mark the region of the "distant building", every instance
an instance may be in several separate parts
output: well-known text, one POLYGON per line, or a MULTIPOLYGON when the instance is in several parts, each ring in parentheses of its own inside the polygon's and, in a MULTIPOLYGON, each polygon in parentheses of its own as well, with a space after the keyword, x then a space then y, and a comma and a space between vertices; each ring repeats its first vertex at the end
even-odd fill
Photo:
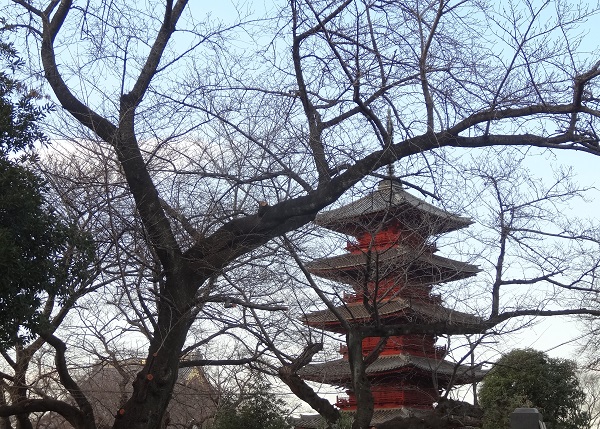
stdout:
MULTIPOLYGON (((144 360, 140 358, 132 358, 115 362, 102 361, 94 364, 77 382, 93 406, 97 429, 110 429, 113 425, 115 416, 120 408, 130 396, 133 390, 132 384, 137 374, 142 368, 144 360)), ((165 418, 165 428, 190 429, 206 429, 217 411, 218 392, 211 385, 201 369, 196 367, 181 368, 165 418)), ((49 413, 42 416, 36 425, 37 429, 61 429, 72 427, 61 417, 53 413, 49 413)))

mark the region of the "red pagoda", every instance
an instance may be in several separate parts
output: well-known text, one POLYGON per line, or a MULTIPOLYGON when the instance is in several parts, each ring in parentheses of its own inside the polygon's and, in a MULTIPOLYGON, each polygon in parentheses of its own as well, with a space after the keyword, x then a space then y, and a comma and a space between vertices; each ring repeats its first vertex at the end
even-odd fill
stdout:
MULTIPOLYGON (((453 215, 411 195, 393 180, 383 180, 378 189, 367 196, 340 208, 320 214, 315 221, 320 226, 356 238, 346 244, 346 254, 317 260, 306 265, 310 272, 322 278, 349 285, 354 291, 344 294, 343 303, 336 310, 352 325, 397 324, 443 322, 451 324, 477 323, 478 317, 445 308, 439 296, 432 294, 433 285, 466 278, 474 275, 480 270, 476 266, 435 255, 437 250, 430 238, 466 227, 472 223, 470 219, 453 215)), ((424 414, 432 411, 441 391, 455 385, 466 384, 481 378, 485 372, 480 369, 456 364, 444 360, 447 350, 436 345, 436 335, 399 335, 388 338, 378 357, 366 370, 371 383, 375 407, 372 425, 379 424, 392 419, 424 414)), ((341 359, 307 366, 299 373, 304 379, 337 386, 346 390, 346 396, 338 397, 336 404, 343 412, 351 413, 358 407, 352 388, 347 346, 340 347, 341 359)), ((303 322, 309 326, 341 334, 346 333, 337 317, 329 309, 308 314, 303 322)), ((296 423, 297 428, 318 428, 322 423, 319 416, 303 415, 296 423)), ((380 337, 367 337, 362 341, 363 355, 371 352, 380 341, 380 337)))

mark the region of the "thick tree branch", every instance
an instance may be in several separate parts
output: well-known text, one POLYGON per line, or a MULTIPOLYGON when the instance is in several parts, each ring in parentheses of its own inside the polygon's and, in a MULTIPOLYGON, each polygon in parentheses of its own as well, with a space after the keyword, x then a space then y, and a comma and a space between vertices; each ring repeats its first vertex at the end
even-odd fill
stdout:
POLYGON ((115 134, 116 128, 113 124, 83 104, 70 90, 62 78, 57 66, 53 43, 57 33, 67 17, 72 1, 64 0, 61 4, 51 21, 50 20, 48 14, 52 9, 48 8, 43 21, 43 34, 40 54, 46 78, 61 105, 82 124, 97 134, 106 141, 110 142, 115 134))
POLYGON ((396 160, 445 146, 454 147, 531 146, 559 149, 572 149, 584 151, 596 155, 600 155, 600 150, 565 144, 572 141, 569 136, 544 137, 530 134, 520 135, 494 135, 470 137, 457 136, 447 133, 439 133, 434 135, 421 135, 396 144, 385 150, 376 151, 359 160, 338 176, 333 178, 325 185, 307 195, 284 201, 266 208, 261 216, 257 214, 235 219, 229 222, 203 241, 191 247, 185 255, 191 260, 199 262, 195 263, 197 271, 212 273, 223 268, 228 262, 277 236, 297 228, 312 220, 320 210, 337 200, 341 194, 371 172, 396 160))
POLYGON ((48 398, 42 399, 28 399, 17 404, 0 406, 0 417, 5 417, 28 413, 53 411, 61 415, 76 429, 87 429, 90 427, 87 421, 87 417, 76 407, 68 404, 62 401, 48 398))
MULTIPOLYGON (((462 132, 467 130, 475 125, 491 121, 497 121, 509 118, 515 118, 538 115, 542 115, 546 114, 551 115, 570 114, 577 111, 581 111, 585 108, 572 104, 557 104, 553 105, 547 104, 533 104, 525 107, 498 109, 491 109, 478 112, 473 114, 462 120, 447 130, 449 134, 457 135, 462 132)), ((567 133, 566 135, 570 136, 570 140, 576 137, 576 135, 567 133)), ((596 111, 589 111, 590 114, 596 111)))
POLYGON ((127 101, 127 107, 135 108, 139 105, 155 75, 168 42, 175 31, 176 25, 181 15, 187 4, 187 0, 178 0, 173 8, 172 4, 172 0, 168 0, 165 9, 164 19, 143 67, 133 88, 129 93, 124 95, 127 101))
POLYGON ((442 322, 415 324, 404 324, 373 326, 362 326, 354 328, 363 337, 373 337, 403 335, 419 334, 440 335, 451 335, 482 334, 500 324, 511 319, 522 317, 541 317, 564 316, 586 315, 593 316, 600 316, 600 310, 584 308, 577 309, 553 310, 542 310, 532 309, 503 312, 477 323, 465 324, 458 324, 442 322))
POLYGON ((340 417, 340 412, 332 405, 327 400, 320 397, 303 379, 298 376, 297 371, 311 361, 313 356, 322 349, 322 343, 308 345, 300 356, 294 361, 279 368, 278 373, 280 378, 290 389, 296 396, 304 401, 322 416, 331 424, 336 423, 340 417))
POLYGON ((87 429, 96 429, 93 409, 90 403, 75 380, 70 375, 65 355, 66 347, 65 343, 53 335, 49 334, 46 334, 41 336, 48 343, 53 346, 56 352, 55 357, 55 364, 61 383, 69 392, 81 410, 81 414, 84 418, 84 427, 87 429))

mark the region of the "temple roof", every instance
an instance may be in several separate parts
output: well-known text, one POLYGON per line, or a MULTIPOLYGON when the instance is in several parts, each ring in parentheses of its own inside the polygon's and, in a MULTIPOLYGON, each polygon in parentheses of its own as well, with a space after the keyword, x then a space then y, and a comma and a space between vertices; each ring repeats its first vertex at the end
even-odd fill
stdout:
MULTIPOLYGON (((403 368, 414 368, 430 374, 435 374, 438 378, 445 379, 453 378, 453 384, 465 384, 482 379, 487 372, 479 367, 473 367, 465 365, 457 365, 448 361, 406 354, 386 355, 380 357, 366 368, 366 374, 371 376, 394 371, 403 368)), ((299 375, 304 379, 321 383, 341 385, 350 381, 351 377, 350 367, 348 359, 339 359, 319 364, 310 364, 299 370, 299 375)))
MULTIPOLYGON (((403 317, 428 322, 445 322, 451 324, 475 324, 481 322, 481 318, 470 314, 461 312, 446 308, 438 304, 432 304, 421 301, 399 298, 381 303, 378 307, 378 315, 382 318, 403 317)), ((336 307, 336 308, 345 320, 353 320, 358 323, 363 323, 371 319, 371 314, 362 303, 356 302, 336 307)), ((327 309, 310 313, 305 316, 305 323, 311 326, 324 326, 333 323, 339 322, 338 318, 329 310, 327 309)))
POLYGON ((411 229, 417 231, 425 232, 424 236, 440 234, 463 228, 473 223, 471 219, 450 213, 426 202, 406 192, 399 183, 389 180, 381 181, 377 190, 364 197, 339 208, 321 213, 315 218, 315 223, 323 227, 346 234, 352 235, 359 229, 369 229, 369 225, 364 224, 373 221, 379 223, 376 213, 388 213, 402 219, 402 223, 411 229), (363 222, 358 221, 363 217, 363 222))
POLYGON ((446 258, 424 251, 420 251, 408 245, 399 244, 394 247, 383 251, 364 253, 349 253, 321 259, 306 263, 307 269, 312 273, 324 278, 349 283, 364 282, 366 267, 377 265, 377 270, 372 269, 368 280, 376 280, 373 273, 377 272, 380 280, 390 275, 398 274, 410 279, 412 284, 431 284, 457 280, 476 275, 480 270, 478 266, 446 258))

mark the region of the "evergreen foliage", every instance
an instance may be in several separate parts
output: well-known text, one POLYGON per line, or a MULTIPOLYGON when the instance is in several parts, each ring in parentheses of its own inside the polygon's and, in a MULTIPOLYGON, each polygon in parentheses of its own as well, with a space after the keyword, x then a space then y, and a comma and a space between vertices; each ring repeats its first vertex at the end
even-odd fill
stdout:
POLYGON ((483 429, 501 429, 510 427, 510 414, 518 407, 533 407, 541 411, 547 429, 584 429, 589 427, 590 415, 581 409, 585 396, 576 374, 576 366, 574 361, 552 358, 543 352, 530 349, 519 349, 510 352, 497 361, 494 367, 486 377, 479 391, 479 398, 481 406, 484 411, 483 429))
POLYGON ((218 411, 212 429, 290 429, 291 427, 287 419, 288 413, 285 408, 285 402, 281 399, 276 397, 270 390, 270 385, 263 382, 253 387, 251 391, 246 393, 238 401, 230 400, 218 411))

